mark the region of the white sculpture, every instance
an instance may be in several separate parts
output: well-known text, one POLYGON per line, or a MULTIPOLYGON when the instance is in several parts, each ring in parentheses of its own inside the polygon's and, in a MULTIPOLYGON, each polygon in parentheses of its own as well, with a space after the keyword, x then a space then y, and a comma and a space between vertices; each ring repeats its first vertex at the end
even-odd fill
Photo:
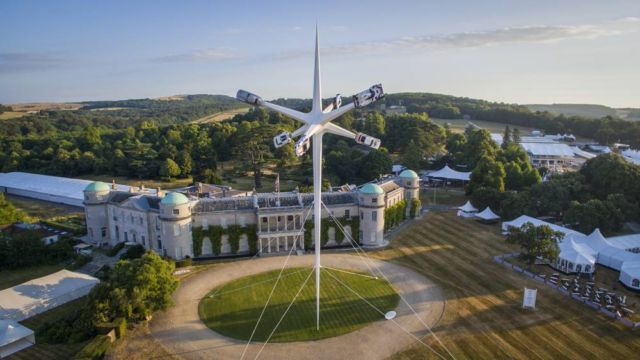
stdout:
POLYGON ((244 90, 238 90, 236 97, 239 100, 255 106, 263 106, 299 121, 305 124, 290 134, 286 132, 278 135, 274 138, 274 145, 279 148, 290 142, 295 138, 299 137, 294 146, 294 151, 297 156, 303 156, 309 148, 313 139, 314 208, 314 213, 315 264, 316 286, 317 326, 319 330, 320 308, 320 268, 321 222, 322 136, 326 132, 353 139, 360 144, 366 145, 378 149, 380 145, 380 140, 361 133, 356 134, 330 122, 354 108, 366 106, 382 98, 384 94, 381 84, 373 85, 368 89, 357 94, 352 97, 352 102, 342 107, 342 97, 338 93, 332 103, 323 110, 322 107, 318 31, 316 29, 314 80, 312 106, 311 112, 305 113, 265 101, 259 96, 244 90))

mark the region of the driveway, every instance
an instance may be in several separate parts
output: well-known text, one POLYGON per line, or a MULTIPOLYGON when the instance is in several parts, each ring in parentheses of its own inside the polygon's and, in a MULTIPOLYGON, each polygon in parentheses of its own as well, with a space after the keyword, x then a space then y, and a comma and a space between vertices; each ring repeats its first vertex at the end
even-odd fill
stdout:
MULTIPOLYGON (((198 302, 213 288, 234 279, 258 273, 281 268, 286 257, 269 257, 223 264, 200 272, 185 279, 174 294, 175 305, 165 312, 156 314, 151 322, 151 334, 171 351, 186 359, 239 359, 247 342, 225 337, 211 330, 198 317, 198 302)), ((260 356, 264 359, 312 359, 316 360, 329 359, 384 359, 416 342, 415 338, 409 335, 392 321, 379 320, 361 329, 341 336, 315 341, 283 343, 269 343, 260 356)), ((440 288, 428 279, 412 270, 389 262, 374 260, 371 266, 382 270, 398 292, 402 294, 415 310, 423 321, 432 326, 440 319, 445 307, 445 302, 440 288)), ((343 254, 324 254, 322 260, 324 266, 362 271, 367 271, 367 267, 361 258, 355 255, 343 254)), ((418 337, 427 335, 427 331, 420 321, 401 300, 397 309, 396 322, 418 337)), ((314 259, 313 255, 291 256, 288 267, 312 266, 314 259)), ((263 343, 252 343, 246 353, 246 360, 255 358, 263 343)))

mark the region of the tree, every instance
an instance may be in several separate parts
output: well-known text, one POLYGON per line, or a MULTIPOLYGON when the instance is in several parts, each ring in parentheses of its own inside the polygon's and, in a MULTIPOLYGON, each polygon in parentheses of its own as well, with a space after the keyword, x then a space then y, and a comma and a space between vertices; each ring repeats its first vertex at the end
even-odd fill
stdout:
POLYGON ((475 189, 482 187, 486 187, 494 189, 502 193, 505 189, 505 179, 506 175, 505 170, 502 164, 494 159, 484 155, 480 160, 477 165, 472 171, 468 188, 468 192, 472 194, 475 189))
POLYGON ((3 193, 0 193, 0 225, 11 224, 23 219, 26 216, 23 212, 15 208, 15 207, 11 202, 7 201, 3 193))
POLYGON ((509 227, 509 234, 506 239, 507 243, 519 245, 521 249, 519 258, 529 266, 533 265, 538 258, 544 259, 552 263, 556 261, 560 252, 558 244, 563 238, 563 233, 552 230, 549 226, 545 225, 537 227, 531 223, 527 222, 521 228, 513 227, 509 227))
POLYGON ((510 127, 507 125, 505 128, 505 130, 503 136, 502 147, 503 149, 508 147, 511 143, 512 145, 512 139, 510 127))
POLYGON ((519 127, 518 129, 517 127, 513 129, 512 134, 512 142, 518 144, 521 142, 521 137, 519 127))
POLYGON ((417 146, 412 139, 403 151, 402 155, 402 159, 401 164, 408 168, 418 170, 421 168, 422 158, 422 152, 417 146))
POLYGON ((181 172, 180 168, 176 162, 171 159, 167 158, 160 167, 159 171, 159 175, 164 179, 171 181, 173 177, 174 177, 180 174, 181 172))
POLYGON ((184 150, 183 150, 178 153, 177 158, 177 164, 179 167, 181 171, 180 172, 180 176, 184 178, 186 178, 190 176, 192 172, 193 161, 188 151, 184 150))
POLYGON ((365 156, 360 159, 358 168, 358 172, 361 178, 370 180, 378 178, 380 175, 389 173, 392 166, 392 161, 386 149, 382 148, 378 150, 372 150, 365 156))
POLYGON ((276 134, 276 129, 272 126, 261 126, 240 134, 237 139, 238 146, 236 149, 236 153, 247 167, 253 171, 255 188, 258 189, 262 187, 262 167, 274 156, 271 149, 273 134, 276 134))
POLYGON ((598 199, 593 199, 583 204, 576 201, 571 202, 564 216, 564 221, 572 225, 581 232, 590 233, 597 228, 603 232, 608 233, 620 230, 624 217, 622 212, 613 202, 607 201, 602 201, 598 199))

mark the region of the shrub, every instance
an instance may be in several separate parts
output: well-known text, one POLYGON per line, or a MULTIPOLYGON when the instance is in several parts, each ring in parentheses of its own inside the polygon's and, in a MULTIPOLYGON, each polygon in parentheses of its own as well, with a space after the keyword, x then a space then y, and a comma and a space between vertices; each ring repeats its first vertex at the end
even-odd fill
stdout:
POLYGON ((111 257, 116 256, 120 250, 124 248, 125 244, 124 242, 120 242, 114 246, 109 250, 108 249, 107 255, 111 257))
POLYGON ((146 251, 144 247, 143 246, 138 244, 130 247, 129 246, 125 253, 121 255, 120 259, 126 260, 135 259, 142 257, 146 251))
POLYGON ((123 338, 126 333, 127 326, 127 322, 125 318, 121 317, 114 319, 114 322, 116 333, 117 338, 123 338))
POLYGON ((110 349, 111 345, 111 340, 108 336, 104 335, 98 335, 87 344, 86 346, 73 358, 77 360, 102 359, 106 352, 110 349))
POLYGON ((178 268, 190 266, 192 265, 192 259, 189 257, 187 257, 183 259, 175 262, 176 269, 177 268, 178 268))
POLYGON ((77 255, 75 259, 73 261, 68 267, 70 270, 74 270, 78 269, 88 263, 92 260, 92 256, 86 255, 77 255))

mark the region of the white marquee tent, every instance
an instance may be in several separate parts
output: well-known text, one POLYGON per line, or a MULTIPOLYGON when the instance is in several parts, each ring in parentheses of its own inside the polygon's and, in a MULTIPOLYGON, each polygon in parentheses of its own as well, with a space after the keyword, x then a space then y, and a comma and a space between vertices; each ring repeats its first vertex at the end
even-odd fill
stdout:
POLYGON ((0 319, 7 319, 20 321, 86 295, 99 281, 97 278, 85 274, 64 270, 17 285, 11 288, 0 291, 0 319))
MULTIPOLYGON (((0 173, 0 192, 5 192, 9 194, 69 205, 83 207, 83 203, 84 195, 83 190, 94 181, 87 180, 45 175, 27 173, 23 172, 10 172, 8 173, 0 173)), ((120 191, 129 191, 130 186, 124 185, 116 184, 116 189, 120 191)), ((156 190, 149 190, 152 192, 156 190)))
POLYGON ((471 172, 460 172, 452 169, 446 164, 442 169, 428 173, 426 177, 433 178, 438 178, 452 180, 469 181, 470 179, 471 172))
POLYGON ((575 272, 580 273, 592 273, 595 267, 597 254, 595 251, 585 244, 577 243, 574 239, 579 236, 574 234, 566 236, 559 244, 560 253, 554 267, 566 273, 571 273, 575 272))
POLYGON ((35 344, 35 339, 34 332, 13 320, 0 320, 0 358, 5 358, 12 354, 31 346, 35 344))
POLYGON ((622 266, 620 272, 620 276, 619 280, 625 285, 631 288, 640 290, 640 261, 626 261, 622 266))
POLYGON ((508 233, 509 227, 514 227, 519 228, 523 226, 527 222, 531 223, 535 226, 539 226, 546 225, 552 229, 556 231, 562 232, 565 236, 569 234, 574 234, 578 235, 585 236, 585 235, 581 233, 574 230, 570 229, 557 225, 532 217, 525 215, 523 215, 513 220, 502 223, 502 229, 503 233, 508 233))
POLYGON ((468 201, 462 206, 458 207, 458 208, 457 216, 468 218, 470 218, 474 216, 478 211, 478 209, 473 206, 470 201, 468 201))
POLYGON ((619 248, 613 247, 609 247, 601 250, 598 255, 598 263, 616 270, 620 271, 624 263, 628 261, 634 262, 635 261, 640 261, 640 254, 633 253, 619 248))
POLYGON ((486 207, 482 212, 475 214, 475 217, 483 221, 488 222, 496 221, 500 220, 500 217, 491 210, 490 207, 486 207))

